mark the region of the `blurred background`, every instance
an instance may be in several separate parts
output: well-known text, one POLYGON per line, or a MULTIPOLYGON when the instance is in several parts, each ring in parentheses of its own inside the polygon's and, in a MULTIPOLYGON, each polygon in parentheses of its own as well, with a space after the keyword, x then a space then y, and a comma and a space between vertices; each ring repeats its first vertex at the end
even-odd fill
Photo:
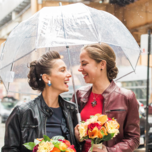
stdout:
MULTIPOLYGON (((140 115, 139 116, 141 121, 140 125, 141 131, 140 146, 137 151, 145 151, 144 147, 145 141, 144 133, 145 129, 145 108, 146 100, 147 78, 147 55, 148 41, 148 37, 147 33, 148 29, 152 29, 152 0, 63 0, 59 1, 55 0, 0 0, 0 44, 2 47, 7 38, 12 30, 21 22, 29 18, 34 14, 44 7, 55 6, 59 6, 59 2, 62 2, 62 5, 66 5, 74 3, 83 3, 86 5, 96 9, 101 10, 108 12, 112 14, 116 17, 126 26, 133 36, 139 45, 142 52, 137 65, 136 72, 129 75, 123 78, 116 82, 119 86, 133 91, 134 92, 139 103, 139 111, 140 115)), ((20 94, 21 93, 9 92, 7 93, 2 81, 0 83, 0 133, 1 131, 0 138, 0 146, 1 148, 4 142, 5 123, 9 115, 15 106, 23 103, 28 102, 32 99, 36 97, 36 95, 20 94)), ((149 70, 150 72, 150 83, 149 87, 150 91, 149 100, 149 145, 149 149, 151 152, 152 146, 152 111, 152 55, 150 55, 150 66, 149 70)), ((70 85, 70 91, 61 95, 67 100, 71 100, 73 89, 70 85)), ((14 83, 11 87, 11 90, 17 90, 21 87, 14 83)), ((123 68, 122 70, 126 71, 128 69, 123 68)), ((81 86, 77 85, 76 89, 81 86)))

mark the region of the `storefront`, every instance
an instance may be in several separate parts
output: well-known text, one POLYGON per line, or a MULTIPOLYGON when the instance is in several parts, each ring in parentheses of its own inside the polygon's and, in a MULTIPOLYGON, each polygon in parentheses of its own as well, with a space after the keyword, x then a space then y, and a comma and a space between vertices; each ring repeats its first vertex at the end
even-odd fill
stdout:
MULTIPOLYGON (((146 96, 147 80, 147 67, 145 66, 137 66, 136 71, 135 73, 130 74, 127 76, 123 78, 118 81, 119 82, 121 83, 121 87, 131 90, 135 93, 137 100, 138 100, 144 104, 146 104, 146 96)), ((150 69, 150 86, 149 84, 150 88, 150 95, 152 94, 151 79, 151 67, 150 69)), ((150 98, 149 102, 152 102, 152 99, 150 98)), ((122 70, 126 70, 125 68, 122 70)))

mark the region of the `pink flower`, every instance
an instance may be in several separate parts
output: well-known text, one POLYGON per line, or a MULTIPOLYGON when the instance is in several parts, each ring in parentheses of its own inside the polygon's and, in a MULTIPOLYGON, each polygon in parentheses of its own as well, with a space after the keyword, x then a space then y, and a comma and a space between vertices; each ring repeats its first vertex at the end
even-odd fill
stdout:
POLYGON ((58 139, 58 141, 60 141, 64 143, 66 143, 66 141, 61 139, 58 139))
POLYGON ((33 150, 32 152, 37 152, 38 148, 38 145, 36 145, 33 150))
POLYGON ((92 123, 88 125, 88 129, 92 131, 95 127, 97 127, 99 131, 101 129, 101 125, 97 123, 92 123))
POLYGON ((110 118, 108 118, 108 121, 113 120, 110 118))

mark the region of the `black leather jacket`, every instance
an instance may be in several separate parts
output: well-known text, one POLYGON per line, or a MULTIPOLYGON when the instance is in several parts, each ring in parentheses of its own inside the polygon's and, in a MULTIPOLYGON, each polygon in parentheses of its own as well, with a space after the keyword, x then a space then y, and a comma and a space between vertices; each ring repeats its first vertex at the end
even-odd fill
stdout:
MULTIPOLYGON (((33 142, 35 138, 42 138, 44 134, 45 136, 46 134, 46 124, 47 118, 52 116, 53 112, 47 105, 44 101, 42 95, 40 95, 32 101, 26 104, 19 106, 16 107, 11 114, 8 119, 6 123, 5 139, 5 143, 3 147, 2 148, 2 152, 31 152, 23 146, 24 143, 29 142, 33 142)), ((74 128, 77 123, 76 114, 76 105, 71 102, 70 102, 63 100, 59 95, 59 102, 60 106, 63 110, 64 118, 62 118, 62 123, 61 127, 64 135, 66 139, 70 141, 71 143, 75 145, 75 148, 78 148, 77 142, 75 138, 74 132, 74 128)))

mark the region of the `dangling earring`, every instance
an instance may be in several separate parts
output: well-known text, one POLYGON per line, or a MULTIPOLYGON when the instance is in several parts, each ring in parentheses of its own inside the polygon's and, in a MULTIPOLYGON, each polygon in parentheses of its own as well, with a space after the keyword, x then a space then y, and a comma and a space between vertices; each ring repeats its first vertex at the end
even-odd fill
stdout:
POLYGON ((47 85, 50 86, 52 85, 50 80, 49 80, 47 85))
POLYGON ((101 70, 102 72, 102 69, 101 70))

